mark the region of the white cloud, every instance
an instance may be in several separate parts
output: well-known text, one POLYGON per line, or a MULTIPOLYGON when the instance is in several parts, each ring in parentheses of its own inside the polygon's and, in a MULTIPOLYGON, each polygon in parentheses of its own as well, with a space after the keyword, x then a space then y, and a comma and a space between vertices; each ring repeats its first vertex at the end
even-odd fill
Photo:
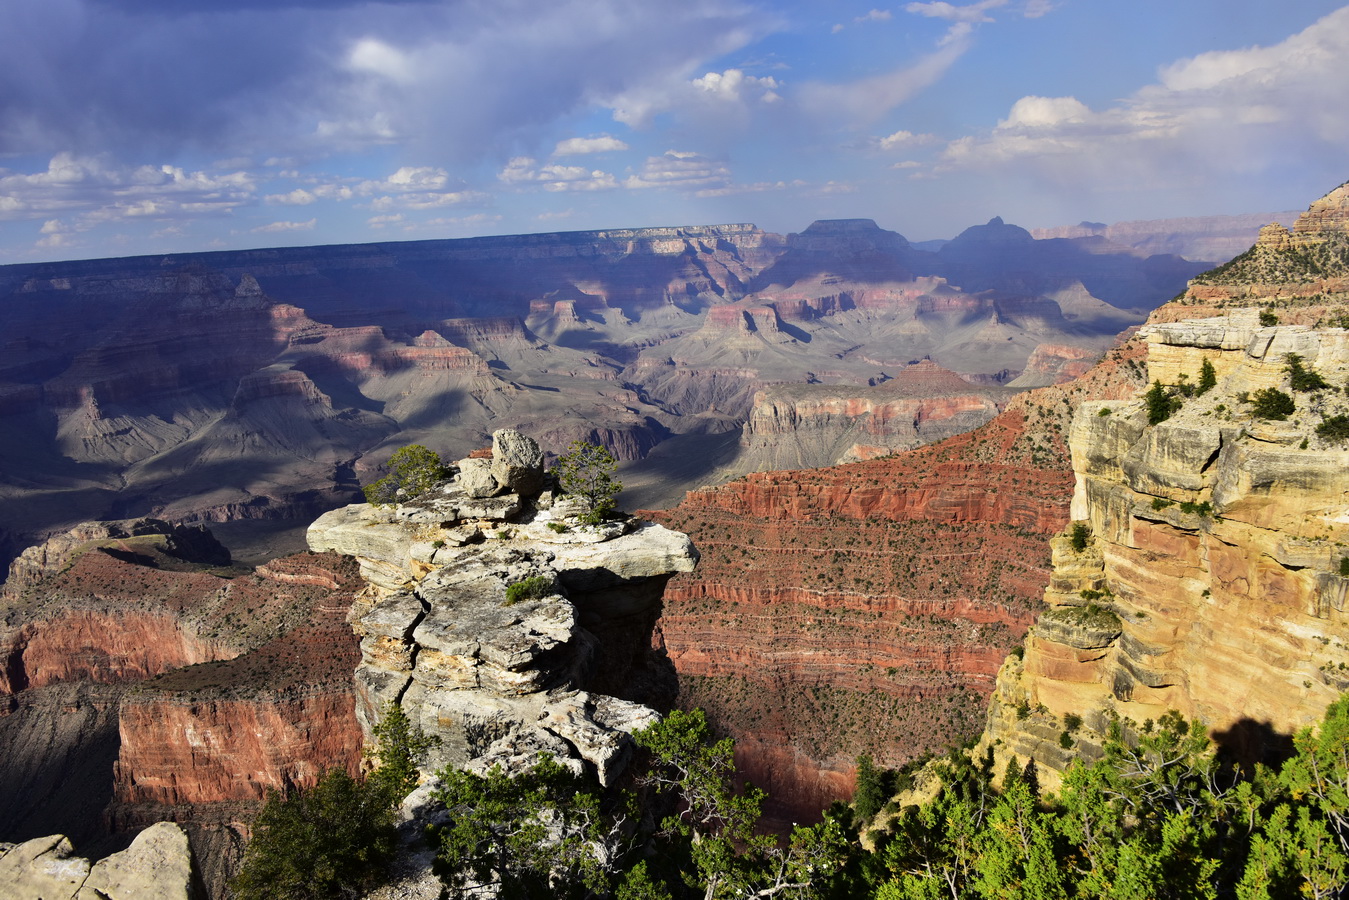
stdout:
MULTIPOLYGON (((461 205, 482 204, 490 201, 490 195, 474 190, 452 180, 448 172, 443 168, 426 166, 417 167, 403 166, 385 179, 362 181, 345 193, 347 197, 355 195, 370 197, 369 207, 377 211, 386 211, 395 209, 422 210, 461 205)), ((344 192, 339 188, 334 192, 340 195, 344 192)))
POLYGON ((1094 110, 1074 97, 1022 97, 988 134, 967 136, 951 142, 942 153, 941 170, 993 170, 1064 185, 1089 183, 1098 188, 1190 188, 1198 171, 1235 174, 1287 169, 1289 148, 1296 148, 1300 166, 1343 167, 1344 149, 1349 143, 1349 62, 1349 10, 1347 6, 1277 44, 1201 54, 1160 68, 1159 81, 1110 106, 1094 110))
POLYGON ((720 73, 710 72, 692 81, 692 85, 705 93, 723 101, 738 102, 751 102, 756 100, 771 103, 781 99, 776 90, 781 86, 774 78, 747 75, 741 70, 732 68, 720 73))
POLYGON ((1009 0, 987 0, 964 6, 957 6, 943 0, 936 2, 910 2, 905 7, 906 12, 928 17, 937 18, 953 22, 974 24, 994 21, 987 14, 988 10, 1004 6, 1009 0))
POLYGON ((612 190, 619 186, 613 174, 598 170, 593 170, 580 166, 566 166, 554 164, 539 166, 537 160, 527 157, 517 157, 511 159, 497 177, 509 185, 537 185, 550 192, 612 190))
POLYGON ((250 230, 254 233, 282 233, 314 230, 316 223, 316 217, 304 222, 281 221, 255 227, 250 230))
POLYGON ((1090 108, 1073 97, 1054 97, 1026 96, 1016 101, 1006 119, 999 122, 997 127, 1004 130, 1018 128, 1037 129, 1085 122, 1091 115, 1090 108))
POLYGON ((373 216, 366 220, 366 225, 374 229, 381 229, 392 225, 396 225, 401 223, 406 219, 402 213, 373 216))
POLYGON ((872 9, 867 14, 855 18, 854 23, 873 22, 882 22, 891 20, 892 16, 891 12, 887 10, 872 9))
POLYGON ((926 145, 933 143, 937 140, 935 135, 928 133, 917 134, 907 130, 901 130, 884 137, 874 139, 875 145, 885 151, 926 145))
POLYGON ((0 174, 0 218, 43 218, 56 214, 77 214, 91 223, 125 218, 178 216, 227 213, 252 199, 256 187, 252 177, 242 172, 211 175, 200 171, 190 172, 176 166, 121 166, 103 157, 84 157, 60 152, 50 159, 46 172, 0 174))
POLYGON ((626 187, 634 189, 658 188, 705 189, 728 186, 731 175, 730 170, 723 164, 696 153, 670 150, 658 157, 648 157, 640 173, 629 176, 624 183, 626 187))
POLYGON ((301 188, 297 188, 287 193, 267 195, 264 199, 268 204, 285 205, 307 205, 315 202, 318 198, 316 194, 301 188))
POLYGON ((371 74, 401 84, 409 84, 416 79, 414 65, 408 54, 382 41, 372 38, 365 38, 355 42, 348 54, 346 62, 349 68, 355 72, 371 74))
POLYGON ((609 135, 598 135, 585 138, 569 138, 557 143, 552 154, 554 157, 609 152, 625 151, 629 149, 629 145, 622 141, 609 135))

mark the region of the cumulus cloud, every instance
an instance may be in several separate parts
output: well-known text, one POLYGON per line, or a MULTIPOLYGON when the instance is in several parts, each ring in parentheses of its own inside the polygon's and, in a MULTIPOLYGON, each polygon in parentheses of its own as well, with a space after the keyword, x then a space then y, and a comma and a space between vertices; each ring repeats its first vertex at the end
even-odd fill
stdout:
POLYGON ((629 149, 629 145, 621 140, 608 135, 599 135, 585 138, 571 138, 563 140, 557 143, 552 154, 555 157, 608 152, 625 151, 629 149))
POLYGON ((854 23, 873 22, 882 22, 891 20, 892 16, 891 12, 887 10, 872 9, 867 14, 855 18, 854 23))
POLYGON ((378 211, 385 211, 393 209, 424 210, 451 206, 488 203, 491 197, 483 192, 469 189, 460 182, 452 180, 446 169, 429 166, 403 166, 384 179, 363 181, 351 188, 339 184, 328 192, 338 199, 347 199, 353 196, 370 197, 369 207, 378 211))
POLYGON ((529 157, 517 157, 511 159, 498 176, 503 183, 516 186, 538 186, 549 192, 613 190, 618 187, 618 182, 611 173, 579 166, 568 166, 555 164, 539 165, 538 161, 529 157))
POLYGON ((69 152, 53 155, 44 172, 0 174, 0 218, 39 218, 77 212, 84 223, 109 221, 121 218, 196 216, 228 213, 253 198, 256 186, 253 177, 243 172, 212 174, 169 165, 153 166, 121 166, 103 157, 82 157, 69 152))
POLYGON ((1341 114, 1349 105, 1349 7, 1333 13, 1278 44, 1206 53, 1161 68, 1158 82, 1111 106, 1094 110, 1074 97, 1023 96, 989 134, 966 136, 950 143, 941 154, 941 170, 987 169, 1060 183, 1148 187, 1184 186, 1194 181, 1193 172, 1253 173, 1287 166, 1289 148, 1296 148, 1300 166, 1342 167, 1344 147, 1349 144, 1349 120, 1341 114))
POLYGON ((691 152, 669 150, 659 157, 648 157, 641 171, 628 177, 624 183, 626 187, 634 189, 661 188, 692 189, 705 189, 728 186, 731 176, 730 170, 725 164, 691 152))

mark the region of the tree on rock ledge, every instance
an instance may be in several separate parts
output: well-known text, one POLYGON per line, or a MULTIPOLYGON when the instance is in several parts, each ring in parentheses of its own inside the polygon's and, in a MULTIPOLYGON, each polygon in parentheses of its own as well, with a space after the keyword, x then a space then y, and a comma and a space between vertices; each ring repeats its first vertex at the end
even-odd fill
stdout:
POLYGON ((599 524, 615 509, 615 496, 622 490, 622 483, 616 479, 617 461, 607 448, 576 440, 569 447, 567 453, 559 457, 553 470, 563 491, 568 494, 584 499, 589 511, 581 517, 584 524, 599 524))
POLYGON ((446 467, 438 454, 419 444, 413 444, 402 448, 394 453, 387 462, 388 474, 363 488, 366 499, 372 505, 392 504, 398 500, 400 495, 409 499, 424 493, 447 476, 446 467))

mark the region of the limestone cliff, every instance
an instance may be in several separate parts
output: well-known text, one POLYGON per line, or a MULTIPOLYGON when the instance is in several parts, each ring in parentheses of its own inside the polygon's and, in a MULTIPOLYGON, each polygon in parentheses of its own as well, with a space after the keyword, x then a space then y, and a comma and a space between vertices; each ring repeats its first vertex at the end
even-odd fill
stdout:
POLYGON ((605 784, 621 770, 631 749, 626 734, 653 721, 657 713, 643 703, 668 704, 673 697, 673 672, 650 642, 665 583, 675 572, 691 571, 698 557, 687 537, 657 525, 624 519, 593 526, 579 524, 579 501, 558 499, 542 474, 543 455, 534 441, 505 429, 494 434, 492 457, 459 460, 452 479, 426 494, 389 507, 354 505, 324 515, 309 528, 310 547, 353 555, 369 585, 365 599, 352 609, 351 621, 361 640, 361 660, 356 672, 357 713, 368 735, 388 702, 397 702, 424 731, 441 739, 426 765, 429 770, 448 764, 486 769, 548 752, 575 769, 589 771, 605 784))
POLYGON ((1291 230, 1270 225, 1250 253, 1196 281, 1185 298, 1159 310, 1142 332, 1148 343, 1148 381, 1171 386, 1172 403, 1149 406, 1142 398, 1083 404, 1076 413, 1069 442, 1075 479, 1071 513, 1074 525, 1053 540, 1054 572, 1044 598, 1050 608, 1029 631, 1022 655, 1011 656, 1000 671, 984 737, 1000 756, 1033 757, 1050 785, 1073 758, 1095 756, 1111 715, 1144 722, 1172 709, 1205 722, 1226 752, 1246 762, 1278 758, 1293 730, 1320 720, 1326 705, 1349 685, 1349 646, 1345 638, 1349 545, 1349 449, 1331 426, 1349 411, 1341 389, 1349 378, 1349 333, 1337 325, 1349 295, 1345 263, 1337 255, 1349 235, 1349 191, 1342 187, 1313 205, 1291 230), (1270 390, 1282 392, 1294 404, 1286 416, 1254 401, 1270 390), (1217 380, 1209 390, 1196 390, 1206 362, 1217 380))

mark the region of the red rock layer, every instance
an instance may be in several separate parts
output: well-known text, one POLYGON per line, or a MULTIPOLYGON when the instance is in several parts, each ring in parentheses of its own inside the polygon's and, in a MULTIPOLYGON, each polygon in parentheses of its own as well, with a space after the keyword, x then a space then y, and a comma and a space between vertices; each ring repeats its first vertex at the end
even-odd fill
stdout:
POLYGON ((779 814, 799 821, 850 791, 854 757, 868 751, 882 764, 893 766, 976 732, 999 665, 1037 614, 1049 575, 1048 538, 1066 525, 1073 482, 1063 435, 1077 401, 1134 389, 1142 346, 1132 341, 1109 354, 1089 378, 1020 395, 997 417, 979 429, 904 454, 821 470, 759 473, 719 487, 690 492, 681 505, 652 516, 690 534, 704 556, 697 572, 673 579, 666 592, 660 635, 679 673, 682 705, 703 707, 717 728, 736 738, 741 771, 772 792, 779 814))

